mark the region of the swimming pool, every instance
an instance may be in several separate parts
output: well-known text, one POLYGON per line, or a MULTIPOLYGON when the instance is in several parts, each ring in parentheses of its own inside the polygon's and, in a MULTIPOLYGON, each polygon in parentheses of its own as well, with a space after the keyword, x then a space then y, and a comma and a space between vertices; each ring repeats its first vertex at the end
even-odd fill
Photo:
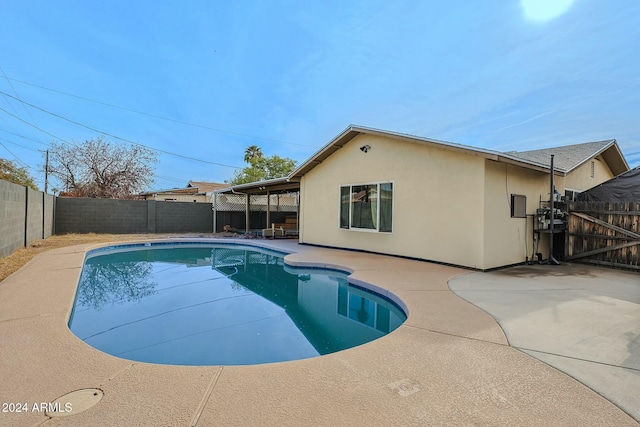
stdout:
POLYGON ((390 333, 406 320, 405 314, 395 303, 384 297, 348 283, 347 273, 334 270, 293 268, 285 265, 283 253, 250 246, 205 243, 159 244, 146 243, 103 248, 89 252, 84 264, 69 324, 71 331, 88 344, 102 351, 126 359, 154 363, 184 365, 240 365, 270 363, 308 358, 339 351, 366 343, 390 333))

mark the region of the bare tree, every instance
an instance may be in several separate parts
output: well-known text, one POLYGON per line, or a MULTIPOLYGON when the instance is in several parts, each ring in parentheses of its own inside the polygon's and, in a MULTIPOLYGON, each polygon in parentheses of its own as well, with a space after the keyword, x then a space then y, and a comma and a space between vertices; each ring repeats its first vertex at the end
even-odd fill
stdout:
POLYGON ((51 143, 49 165, 49 174, 61 181, 64 191, 76 197, 115 198, 131 198, 153 182, 154 173, 152 167, 157 161, 157 156, 155 152, 143 146, 114 144, 101 137, 73 144, 51 143))

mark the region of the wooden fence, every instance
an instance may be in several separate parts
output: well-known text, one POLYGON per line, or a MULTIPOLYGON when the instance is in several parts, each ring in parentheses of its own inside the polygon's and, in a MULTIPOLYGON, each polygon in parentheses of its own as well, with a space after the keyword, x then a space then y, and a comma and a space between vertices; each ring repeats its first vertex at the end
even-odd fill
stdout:
POLYGON ((640 202, 626 203, 594 202, 571 202, 568 206, 569 211, 567 253, 565 259, 619 268, 631 269, 640 272, 640 202))

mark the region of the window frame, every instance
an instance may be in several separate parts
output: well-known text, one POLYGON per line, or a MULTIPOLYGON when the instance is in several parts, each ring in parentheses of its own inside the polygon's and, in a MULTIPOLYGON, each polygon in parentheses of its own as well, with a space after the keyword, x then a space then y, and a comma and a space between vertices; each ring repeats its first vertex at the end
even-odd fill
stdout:
POLYGON ((563 195, 566 202, 576 201, 577 198, 583 191, 570 188, 565 188, 564 191, 564 195, 563 195), (571 199, 569 199, 567 193, 571 192, 571 199))
POLYGON ((392 234, 394 228, 393 223, 395 207, 394 199, 395 187, 394 181, 390 180, 386 180, 382 181, 376 181, 345 184, 339 184, 338 195, 339 199, 338 220, 338 228, 344 230, 370 233, 377 233, 392 234), (342 208, 343 204, 342 197, 342 188, 349 188, 349 195, 353 194, 353 187, 359 186, 376 186, 376 191, 379 198, 376 209, 376 228, 365 228, 352 226, 352 206, 353 202, 349 199, 347 216, 348 214, 348 227, 342 227, 342 208), (391 212, 390 231, 380 231, 381 222, 380 220, 381 212, 381 205, 379 201, 381 197, 381 184, 391 184, 391 212))

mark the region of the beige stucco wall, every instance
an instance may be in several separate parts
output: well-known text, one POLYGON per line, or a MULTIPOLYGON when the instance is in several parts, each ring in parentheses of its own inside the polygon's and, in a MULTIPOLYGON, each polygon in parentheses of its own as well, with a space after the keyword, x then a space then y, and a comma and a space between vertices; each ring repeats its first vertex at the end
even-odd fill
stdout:
MULTIPOLYGON (((535 252, 541 252, 546 259, 549 253, 549 237, 546 233, 539 236, 540 240, 533 250, 533 218, 511 218, 510 194, 518 194, 527 196, 527 214, 532 215, 540 205, 540 201, 549 201, 550 181, 549 174, 515 166, 486 160, 485 178, 484 268, 488 269, 523 262, 526 258, 535 259, 535 252)), ((565 189, 583 191, 614 177, 604 160, 596 158, 594 162, 594 176, 591 178, 591 159, 566 176, 554 175, 554 187, 563 195, 565 189)))
POLYGON ((401 140, 370 135, 359 135, 304 176, 301 183, 301 218, 300 241, 306 243, 365 250, 413 257, 483 269, 484 158, 446 149, 401 140), (385 233, 347 230, 339 228, 340 185, 361 184, 381 181, 393 181, 393 233, 385 233), (365 154, 358 148, 368 143, 372 148, 365 154))
MULTIPOLYGON (((484 269, 488 269, 508 265, 524 262, 527 257, 534 258, 533 249, 533 218, 511 218, 511 194, 526 195, 526 211, 527 215, 533 215, 539 206, 541 200, 548 200, 550 186, 548 173, 544 173, 512 165, 486 160, 485 176, 484 229, 484 269)), ((548 255, 548 237, 543 235, 537 251, 543 253, 546 258, 548 255)))
POLYGON ((562 182, 565 187, 560 189, 557 184, 556 186, 561 193, 564 194, 564 189, 565 188, 579 191, 584 191, 597 185, 614 177, 614 175, 604 160, 599 155, 593 159, 589 160, 566 176, 562 182), (591 174, 591 164, 592 160, 594 164, 594 173, 592 178, 591 174))

